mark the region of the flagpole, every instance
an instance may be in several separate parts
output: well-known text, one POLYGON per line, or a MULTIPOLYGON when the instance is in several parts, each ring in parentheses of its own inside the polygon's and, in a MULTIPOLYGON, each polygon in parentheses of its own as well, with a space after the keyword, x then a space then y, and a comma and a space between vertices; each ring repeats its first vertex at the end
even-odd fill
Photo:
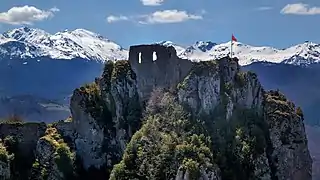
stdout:
POLYGON ((232 41, 233 41, 231 37, 231 42, 230 53, 230 57, 232 60, 232 41))

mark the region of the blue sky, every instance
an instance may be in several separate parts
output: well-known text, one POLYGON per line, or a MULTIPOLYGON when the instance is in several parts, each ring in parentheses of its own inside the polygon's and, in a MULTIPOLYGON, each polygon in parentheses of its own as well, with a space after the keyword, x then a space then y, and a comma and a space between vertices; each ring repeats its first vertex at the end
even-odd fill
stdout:
POLYGON ((66 29, 73 30, 73 29, 82 28, 98 33, 114 41, 126 48, 133 44, 150 43, 165 40, 170 40, 179 44, 188 45, 192 44, 198 40, 209 40, 219 43, 229 41, 233 32, 238 40, 244 43, 254 45, 265 45, 283 48, 308 40, 313 42, 320 43, 320 0, 314 0, 202 0, 82 0, 1 0, 0 13, 0 33, 13 28, 24 26, 29 26, 42 29, 48 32, 53 33, 66 29))

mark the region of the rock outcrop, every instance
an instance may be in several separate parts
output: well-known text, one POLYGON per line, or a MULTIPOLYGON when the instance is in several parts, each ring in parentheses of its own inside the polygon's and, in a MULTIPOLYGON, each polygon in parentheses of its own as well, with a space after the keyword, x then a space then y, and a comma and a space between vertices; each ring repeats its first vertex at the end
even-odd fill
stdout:
POLYGON ((41 179, 56 180, 62 180, 72 178, 74 175, 75 163, 75 157, 74 152, 71 152, 69 147, 64 141, 61 136, 57 131, 56 128, 48 127, 45 135, 38 140, 36 149, 35 154, 36 159, 33 165, 32 170, 32 179, 36 179, 43 180, 41 179))
POLYGON ((75 142, 77 154, 82 158, 86 169, 92 166, 99 168, 104 165, 111 168, 114 163, 119 161, 128 141, 133 134, 140 126, 140 119, 142 111, 136 84, 136 74, 132 71, 128 61, 120 61, 115 66, 112 62, 106 65, 102 78, 96 80, 96 82, 76 90, 71 100, 71 110, 73 117, 73 122, 76 133, 75 142))
POLYGON ((289 180, 311 179, 312 171, 312 160, 308 148, 307 144, 308 142, 306 137, 305 128, 303 122, 303 115, 296 109, 294 104, 286 99, 284 95, 276 91, 272 91, 267 93, 264 107, 265 119, 269 126, 270 142, 273 149, 269 151, 270 157, 271 162, 274 168, 275 173, 274 175, 280 180, 284 180, 291 179, 289 180))
MULTIPOLYGON (((118 151, 109 151, 104 155, 100 156, 100 162, 111 166, 118 161, 124 151, 125 144, 129 141, 131 136, 139 129, 140 123, 141 110, 155 88, 160 88, 174 92, 179 102, 188 108, 194 117, 200 117, 206 114, 221 116, 226 122, 233 123, 235 118, 239 116, 237 111, 242 108, 254 111, 259 118, 263 119, 255 125, 263 136, 252 136, 254 129, 246 128, 248 122, 243 122, 243 134, 234 134, 240 137, 238 142, 234 142, 239 156, 245 156, 242 149, 246 146, 242 143, 249 143, 260 137, 263 143, 257 153, 253 156, 243 157, 250 159, 250 162, 242 161, 253 167, 252 174, 247 176, 253 179, 291 178, 293 173, 297 173, 305 179, 310 179, 309 173, 311 165, 310 156, 306 144, 306 138, 304 130, 299 131, 301 137, 305 142, 293 150, 289 148, 278 150, 277 146, 272 134, 274 131, 279 133, 283 131, 278 124, 270 123, 266 111, 268 100, 262 87, 254 73, 241 71, 236 59, 224 58, 218 61, 212 61, 196 63, 192 63, 176 57, 174 49, 157 45, 130 47, 130 60, 107 64, 102 78, 96 80, 95 84, 98 88, 98 94, 104 104, 102 105, 109 110, 109 117, 103 119, 108 122, 108 126, 102 127, 95 125, 101 116, 95 117, 87 112, 88 106, 79 106, 75 112, 72 108, 74 121, 83 122, 82 118, 87 118, 84 122, 88 123, 85 127, 91 127, 96 130, 97 139, 94 144, 90 141, 85 141, 81 147, 97 147, 92 150, 87 150, 91 153, 81 156, 89 158, 91 154, 103 151, 102 145, 105 141, 118 151), (278 162, 286 162, 289 157, 277 155, 281 152, 287 152, 299 156, 300 160, 295 162, 290 160, 290 166, 278 162), (128 111, 128 106, 132 108, 134 104, 135 111, 139 112, 132 118, 134 122, 128 120, 128 114, 134 110, 128 111), (153 61, 152 54, 156 52, 157 60, 153 61), (301 164, 305 164, 304 168, 301 169, 301 164), (83 114, 79 118, 77 118, 79 114, 83 114)), ((90 102, 90 98, 82 96, 75 90, 73 107, 81 103, 77 99, 86 102, 90 102)), ((187 178, 188 171, 184 171, 176 165, 176 179, 187 178)), ((304 129, 302 119, 296 119, 302 126, 297 128, 304 129)), ((207 123, 212 125, 219 121, 214 119, 207 123)), ((283 117, 279 117, 272 121, 281 122, 283 117)), ((289 126, 295 126, 295 122, 289 120, 289 126)), ((290 109, 291 116, 298 116, 290 109)), ((91 137, 85 133, 82 137, 91 137)), ((223 175, 215 178, 222 178, 227 175, 223 175)), ((146 147, 142 147, 145 151, 149 151, 146 147)), ((95 165, 93 161, 87 165, 95 165)), ((92 134, 91 130, 84 132, 92 134)), ((280 144, 281 149, 286 145, 280 144)), ((241 130, 235 128, 231 131, 241 130)))
MULTIPOLYGON (((194 62, 178 58, 174 48, 157 45, 131 46, 128 61, 107 62, 102 76, 93 82, 75 90, 70 103, 72 119, 68 121, 61 121, 48 126, 44 124, 31 125, 23 124, 0 124, 0 138, 7 138, 7 142, 18 142, 16 150, 10 143, 4 143, 5 150, 14 155, 25 147, 27 153, 31 158, 30 170, 33 179, 66 179, 70 177, 77 179, 85 178, 118 180, 131 179, 221 180, 225 179, 266 180, 311 180, 311 166, 312 162, 307 146, 307 141, 303 121, 303 113, 298 109, 278 91, 265 92, 255 73, 241 71, 236 58, 231 59, 227 57, 217 60, 202 62, 194 62), (157 55, 157 60, 153 61, 153 54, 157 55), (8 140, 12 135, 16 140, 8 140)), ((15 176, 9 164, 16 161, 11 160, 1 165, 0 176, 4 177, 15 176)))

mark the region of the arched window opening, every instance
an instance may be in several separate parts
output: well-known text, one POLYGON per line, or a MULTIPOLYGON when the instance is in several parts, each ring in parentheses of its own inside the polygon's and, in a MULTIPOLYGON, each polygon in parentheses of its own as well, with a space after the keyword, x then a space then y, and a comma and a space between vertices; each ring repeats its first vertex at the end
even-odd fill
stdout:
POLYGON ((143 62, 141 60, 141 52, 139 52, 139 63, 143 62))
POLYGON ((157 56, 156 52, 153 52, 153 61, 156 61, 157 60, 157 56))

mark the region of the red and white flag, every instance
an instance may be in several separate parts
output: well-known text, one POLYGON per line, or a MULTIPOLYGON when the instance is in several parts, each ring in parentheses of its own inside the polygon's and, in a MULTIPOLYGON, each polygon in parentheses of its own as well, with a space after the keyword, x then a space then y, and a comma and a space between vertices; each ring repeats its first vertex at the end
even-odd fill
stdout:
POLYGON ((233 34, 232 35, 232 41, 238 42, 237 41, 237 40, 233 34))
POLYGON ((233 52, 232 48, 233 42, 237 42, 237 38, 232 34, 231 42, 230 53, 230 58, 232 58, 233 52))

